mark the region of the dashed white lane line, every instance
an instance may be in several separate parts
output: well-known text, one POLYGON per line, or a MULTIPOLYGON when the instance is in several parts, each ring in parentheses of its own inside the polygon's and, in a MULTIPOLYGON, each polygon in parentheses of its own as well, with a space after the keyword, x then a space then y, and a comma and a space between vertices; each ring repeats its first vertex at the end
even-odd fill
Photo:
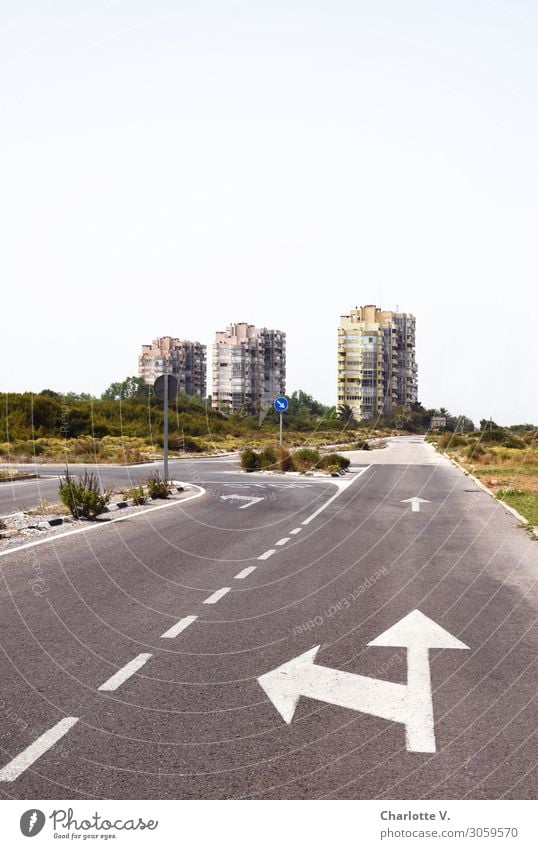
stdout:
POLYGON ((290 532, 291 535, 295 535, 301 532, 302 528, 298 527, 300 528, 296 528, 291 531, 290 532))
POLYGON ((240 572, 236 575, 235 574, 235 579, 243 579, 245 578, 254 571, 257 567, 253 566, 249 566, 251 567, 247 567, 240 572))
POLYGON ((141 653, 135 658, 119 670, 98 688, 99 691, 113 691, 119 688, 119 686, 138 671, 152 656, 150 653, 141 653))
POLYGON ((285 537, 276 542, 277 547, 278 546, 282 546, 289 542, 290 538, 291 537, 285 537))
POLYGON ((39 758, 46 752, 74 726, 79 721, 77 717, 65 717, 38 738, 0 770, 0 781, 14 781, 39 758))
POLYGON ((276 549, 269 549, 257 558, 259 560, 265 560, 272 556, 275 552, 276 554, 276 549))
POLYGON ((339 497, 341 493, 351 485, 354 481, 368 470, 372 466, 366 466, 350 480, 344 482, 340 481, 338 484, 338 491, 332 496, 312 514, 302 522, 303 526, 307 525, 329 506, 335 499, 339 497))
POLYGON ((230 591, 231 587, 223 587, 215 592, 206 599, 204 600, 203 604, 213 604, 217 602, 226 594, 230 591))
POLYGON ((171 639, 174 638, 188 627, 195 621, 197 620, 198 616, 194 615, 190 615, 181 619, 167 631, 161 635, 161 638, 167 638, 171 639))

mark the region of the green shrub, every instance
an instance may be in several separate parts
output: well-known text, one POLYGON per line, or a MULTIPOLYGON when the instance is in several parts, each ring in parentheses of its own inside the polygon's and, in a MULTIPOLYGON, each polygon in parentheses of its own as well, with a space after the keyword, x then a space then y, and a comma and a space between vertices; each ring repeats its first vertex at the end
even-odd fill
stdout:
POLYGON ((160 477, 159 472, 155 472, 146 479, 146 483, 149 495, 152 499, 163 498, 168 498, 169 494, 169 483, 160 477))
POLYGON ((368 441, 364 440, 366 441, 359 441, 355 446, 354 450, 367 450, 365 451, 371 450, 371 447, 368 441))
POLYGON ((240 457, 240 464, 242 469, 248 472, 254 471, 260 468, 260 455, 252 449, 248 448, 242 451, 240 457))
POLYGON ((267 446, 262 449, 259 455, 259 460, 260 468, 266 470, 266 469, 275 470, 277 469, 278 459, 277 453, 275 449, 271 446, 267 446))
POLYGON ((350 460, 338 453, 333 452, 322 456, 317 466, 321 469, 330 471, 347 469, 350 464, 350 460))
POLYGON ((84 518, 92 520, 104 512, 110 497, 109 492, 102 492, 96 474, 86 472, 76 480, 69 473, 67 468, 65 477, 60 479, 59 492, 61 500, 75 518, 84 518))
POLYGON ((0 531, 3 530, 5 530, 7 526, 5 522, 1 517, 0 520, 0 531))
POLYGON ((524 440, 510 432, 500 428, 495 428, 495 429, 483 431, 480 435, 481 440, 485 445, 494 443, 502 445, 507 448, 524 448, 526 444, 524 440))
POLYGON ((132 499, 135 505, 140 505, 146 503, 146 496, 142 485, 134 485, 123 492, 125 499, 132 499))
POLYGON ((15 456, 24 456, 28 457, 39 456, 43 454, 45 449, 40 443, 32 441, 25 441, 21 442, 16 442, 12 447, 12 454, 15 456))
MULTIPOLYGON (((174 433, 169 436, 169 449, 176 451, 183 451, 191 453, 196 453, 203 452, 206 448, 205 444, 187 434, 174 433)), ((162 438, 160 441, 162 444, 162 438)))
POLYGON ((303 472, 308 471, 317 466, 320 460, 320 454, 316 449, 306 448, 301 448, 293 453, 292 458, 293 466, 296 471, 303 472))

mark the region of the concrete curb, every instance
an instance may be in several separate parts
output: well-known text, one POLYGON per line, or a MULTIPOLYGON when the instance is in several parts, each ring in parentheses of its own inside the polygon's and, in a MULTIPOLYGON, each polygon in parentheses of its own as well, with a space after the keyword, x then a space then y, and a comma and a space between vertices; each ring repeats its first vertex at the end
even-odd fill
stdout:
MULTIPOLYGON (((447 458, 451 463, 459 469, 467 476, 472 479, 475 484, 482 490, 489 495, 508 512, 514 516, 521 524, 527 527, 530 526, 529 520, 522 515, 512 507, 496 497, 495 493, 491 490, 476 477, 451 457, 444 451, 442 456, 447 458)), ((538 536, 534 528, 532 529, 534 536, 538 536)))

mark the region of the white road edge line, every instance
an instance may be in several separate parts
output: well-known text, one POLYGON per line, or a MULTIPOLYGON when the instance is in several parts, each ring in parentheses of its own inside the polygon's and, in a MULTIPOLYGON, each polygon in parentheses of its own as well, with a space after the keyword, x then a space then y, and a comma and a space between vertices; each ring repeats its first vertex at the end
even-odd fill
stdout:
POLYGON ((300 528, 296 528, 291 531, 290 532, 291 535, 295 535, 301 532, 302 528, 298 527, 300 528))
POLYGON ((39 758, 51 748, 59 740, 79 721, 79 717, 65 717, 53 726, 52 728, 45 732, 0 770, 0 781, 14 781, 39 758))
POLYGON ((148 513, 172 507, 176 507, 189 501, 200 497, 206 493, 205 489, 195 484, 188 484, 201 490, 196 494, 180 500, 148 508, 136 513, 102 522, 58 534, 51 536, 46 539, 38 540, 5 550, 0 552, 0 557, 8 555, 21 550, 51 542, 59 539, 109 526, 113 524, 131 519, 135 519, 148 513))
POLYGON ((285 537, 276 542, 277 547, 278 546, 282 546, 286 544, 286 543, 290 541, 290 537, 285 537))
POLYGON ((167 631, 161 635, 161 638, 166 638, 170 639, 174 638, 191 624, 198 619, 198 615, 190 615, 185 617, 180 620, 167 631))
POLYGON ((342 481, 338 483, 338 491, 332 496, 320 507, 312 514, 303 521, 302 526, 307 525, 329 506, 335 499, 339 497, 341 493, 351 485, 359 477, 372 467, 369 465, 356 474, 351 480, 343 482, 342 481))
POLYGON ((119 686, 138 671, 152 656, 150 653, 141 653, 119 670, 110 678, 101 685, 98 689, 100 691, 113 691, 119 688, 119 686))
POLYGON ((226 594, 230 591, 231 587, 223 587, 215 592, 206 599, 204 600, 203 604, 213 604, 217 602, 226 594))
POLYGON ((276 549, 269 549, 257 558, 259 560, 265 560, 272 556, 275 552, 276 554, 276 549))
POLYGON ((254 571, 255 571, 257 567, 255 566, 249 566, 251 567, 247 567, 240 572, 236 575, 235 574, 234 578, 239 580, 245 578, 254 571))

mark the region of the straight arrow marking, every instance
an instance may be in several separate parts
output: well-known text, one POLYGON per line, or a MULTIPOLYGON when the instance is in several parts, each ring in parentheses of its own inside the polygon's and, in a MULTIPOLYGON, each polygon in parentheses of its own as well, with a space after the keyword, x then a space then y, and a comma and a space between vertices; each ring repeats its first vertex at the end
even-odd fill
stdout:
POLYGON ((411 512, 420 512, 420 503, 432 503, 429 501, 416 496, 414 497, 402 500, 401 503, 411 503, 411 512))

